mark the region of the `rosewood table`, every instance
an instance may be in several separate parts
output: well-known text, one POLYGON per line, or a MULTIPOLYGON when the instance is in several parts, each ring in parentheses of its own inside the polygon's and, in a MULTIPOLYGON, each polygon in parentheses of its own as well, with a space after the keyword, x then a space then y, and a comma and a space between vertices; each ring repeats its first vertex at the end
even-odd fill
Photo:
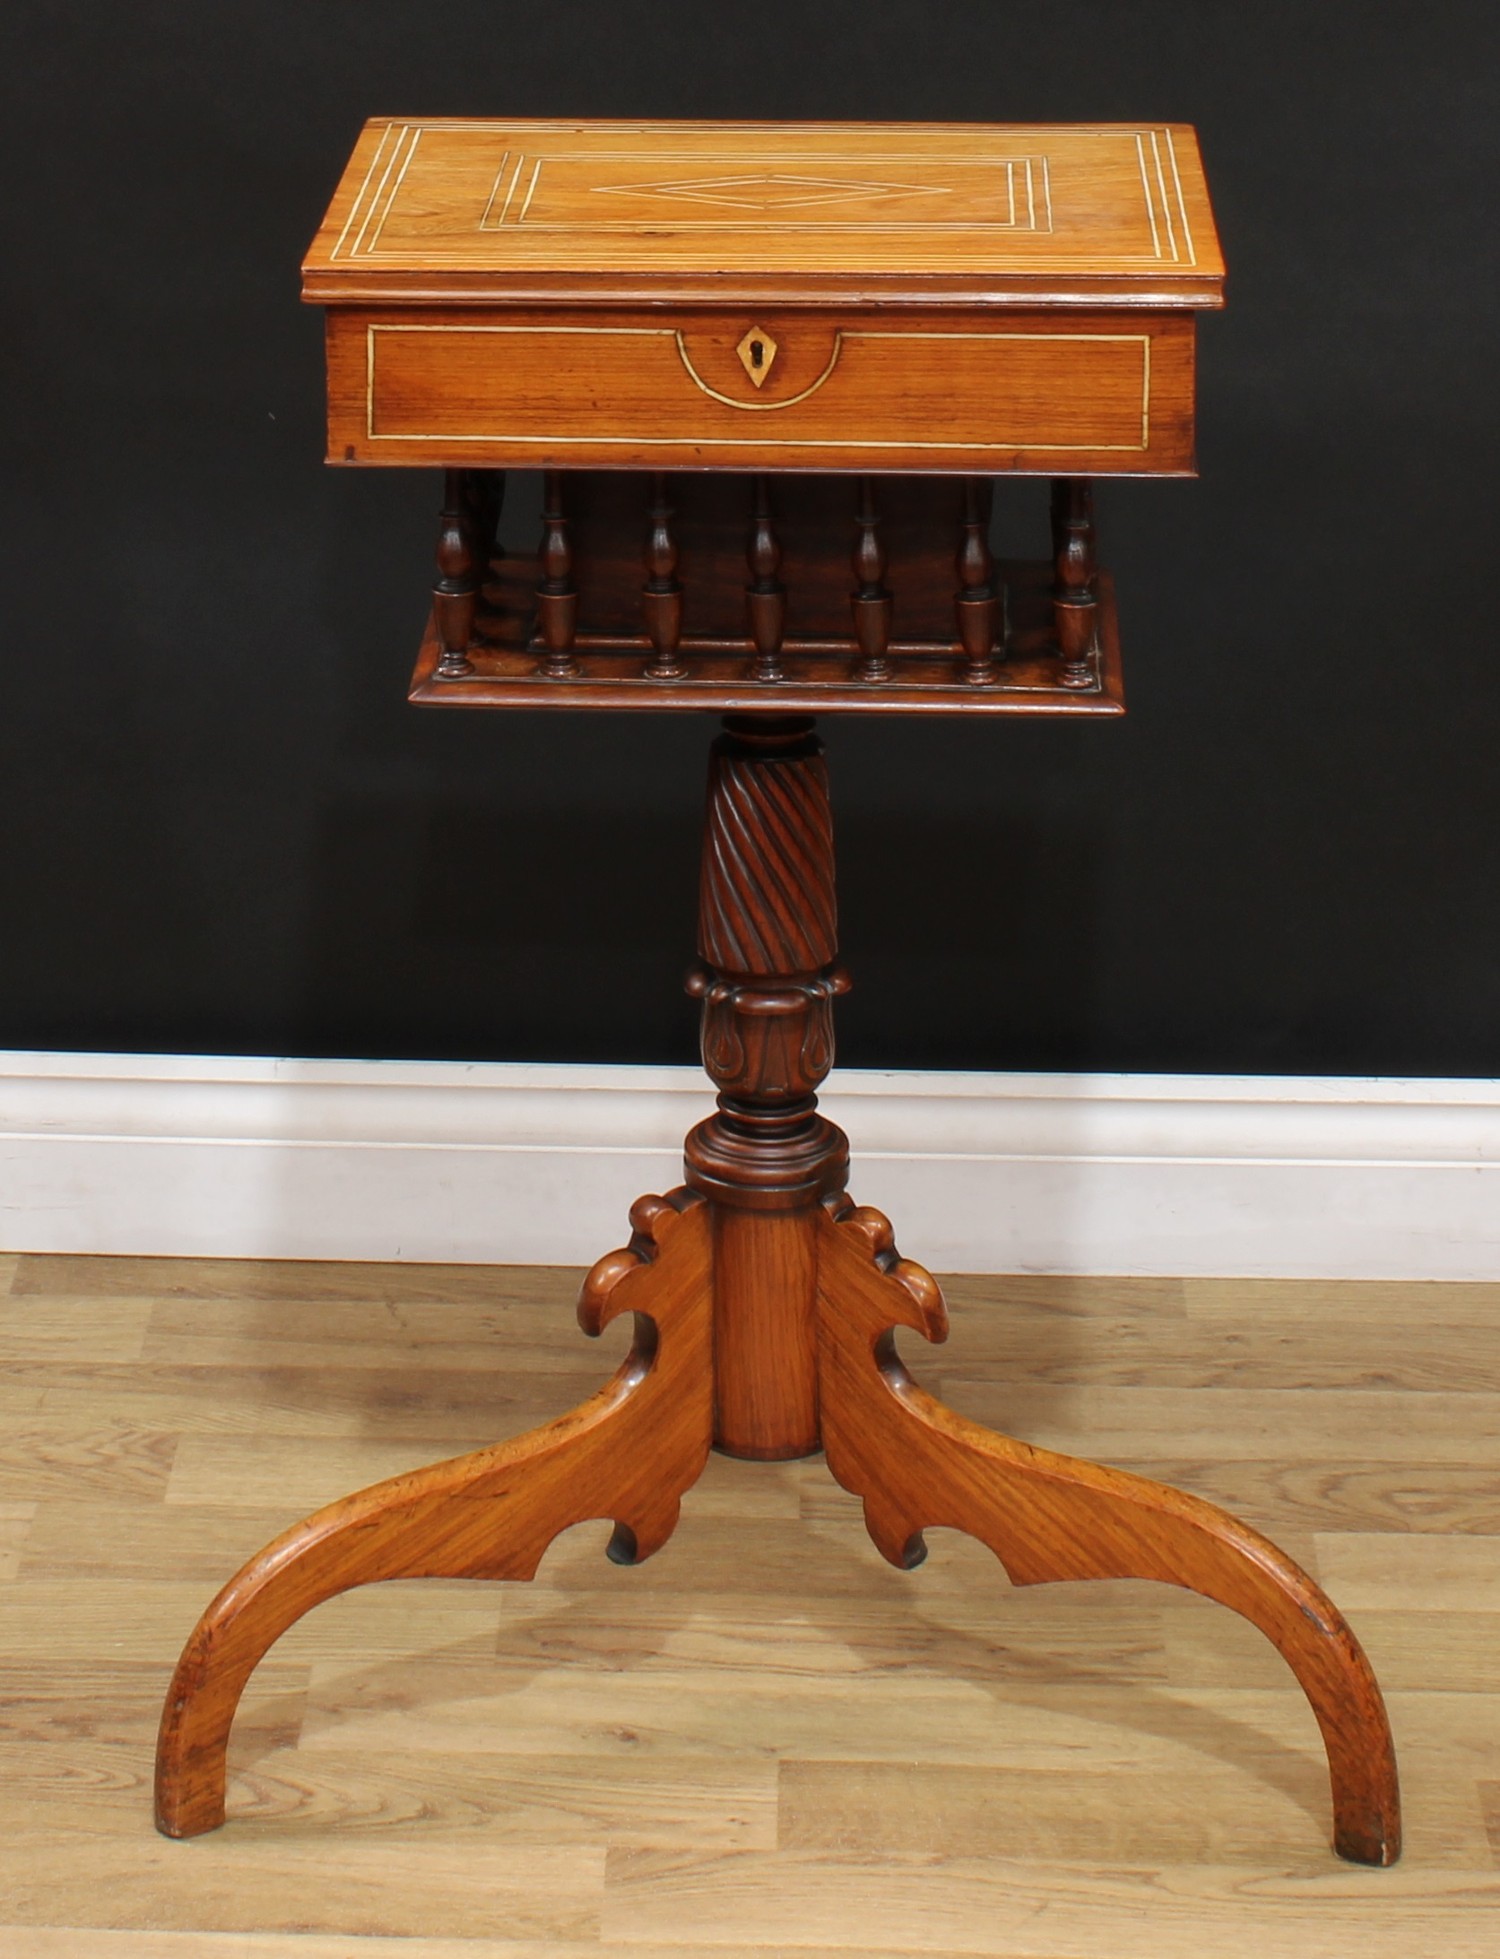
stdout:
POLYGON ((438 465, 445 473, 434 601, 411 698, 443 707, 713 711, 728 717, 711 751, 695 993, 718 1108, 686 1138, 684 1187, 635 1202, 630 1243, 592 1268, 578 1310, 586 1333, 632 1313, 634 1346, 611 1382, 578 1409, 524 1437, 379 1484, 316 1512, 254 1557, 209 1607, 183 1652, 164 1709, 158 1756, 157 1822, 180 1837, 224 1821, 226 1743, 243 1684, 276 1637, 320 1600, 373 1580, 424 1576, 529 1579, 552 1538, 578 1520, 610 1518, 616 1562, 644 1559, 666 1540, 711 1448, 765 1461, 823 1453, 887 1560, 909 1569, 923 1557, 923 1526, 958 1527, 988 1544, 1015 1583, 1135 1576, 1186 1586, 1243 1614, 1281 1650, 1309 1699, 1327 1745, 1337 1852, 1376 1865, 1399 1855, 1399 1807, 1392 1742, 1377 1682, 1348 1625, 1314 1582, 1262 1536, 1205 1500, 989 1432, 939 1405, 906 1372, 895 1330, 943 1339, 944 1301, 929 1274, 897 1254, 887 1220, 846 1197, 847 1141, 815 1105, 833 1056, 832 1003, 848 984, 836 955, 832 830, 816 713, 1120 715, 1123 707, 1113 588, 1095 560, 1092 477, 1193 473, 1195 309, 1221 305, 1223 270, 1195 139, 1187 127, 379 121, 367 125, 304 266, 304 297, 327 308, 329 460, 356 465, 438 465), (1000 472, 1050 479, 1052 558, 998 561, 991 547, 991 480, 1000 472), (545 472, 540 562, 510 556, 498 542, 505 469, 545 472))

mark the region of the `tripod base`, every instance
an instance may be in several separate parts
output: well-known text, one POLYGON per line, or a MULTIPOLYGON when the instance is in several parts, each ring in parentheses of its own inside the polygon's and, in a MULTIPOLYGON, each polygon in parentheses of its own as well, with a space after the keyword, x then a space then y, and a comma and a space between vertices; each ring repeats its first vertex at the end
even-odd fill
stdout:
POLYGON ((718 1108, 686 1138, 688 1188, 634 1205, 630 1246, 599 1261, 583 1286, 579 1319, 590 1334, 627 1309, 635 1314, 635 1343, 612 1383, 578 1409, 522 1438, 379 1484, 321 1510, 256 1556, 208 1608, 180 1659, 163 1714, 157 1769, 157 1822, 169 1836, 193 1836, 223 1822, 226 1742, 245 1680, 276 1638, 314 1605, 358 1585, 399 1577, 531 1578, 551 1539, 575 1522, 613 1519, 612 1558, 633 1563, 664 1543, 711 1447, 760 1461, 825 1453, 833 1476, 862 1500, 873 1542, 898 1567, 921 1561, 923 1526, 954 1526, 990 1546, 1016 1583, 1131 1576, 1175 1583, 1229 1606, 1261 1629, 1286 1657, 1320 1721, 1332 1777, 1336 1849, 1354 1861, 1386 1865, 1399 1855, 1399 1808, 1392 1742, 1379 1690, 1354 1636, 1319 1587, 1268 1542, 1214 1506, 1149 1481, 998 1437, 945 1409, 912 1383, 895 1351, 894 1328, 945 1338, 944 1302, 931 1276, 896 1255, 886 1220, 847 1202, 848 1141, 817 1109, 815 1092, 833 1062, 833 1001, 849 984, 836 959, 832 828, 822 751, 807 717, 734 718, 712 752, 700 906, 699 955, 688 989, 701 999, 703 1063, 719 1088, 718 1108))
MULTIPOLYGON (((869 1535, 891 1564, 910 1569, 923 1560, 923 1527, 957 1527, 987 1544, 1016 1584, 1129 1576, 1173 1583, 1229 1606, 1262 1630, 1286 1658, 1318 1720, 1330 1763, 1336 1851, 1354 1862, 1387 1866, 1400 1854, 1399 1796, 1392 1741, 1379 1689, 1357 1640, 1319 1586, 1264 1538, 1215 1506, 1152 1481, 997 1436, 947 1409, 914 1384, 894 1349, 897 1326, 941 1341, 948 1330, 940 1289, 922 1268, 897 1256, 886 1219, 838 1197, 815 1210, 817 1391, 823 1446, 834 1478, 862 1499, 869 1535)), ((571 1524, 602 1515, 615 1522, 610 1557, 635 1563, 665 1543, 714 1440, 714 1203, 687 1189, 635 1205, 631 1246, 598 1262, 582 1289, 580 1323, 592 1334, 627 1309, 636 1315, 634 1347, 611 1383, 571 1414, 511 1442, 379 1484, 323 1509, 273 1542, 229 1583, 205 1613, 180 1659, 163 1714, 157 1765, 157 1827, 174 1838, 203 1834, 225 1820, 225 1747, 248 1675, 278 1637, 316 1604, 359 1585, 399 1577, 531 1578, 550 1540, 571 1524)))

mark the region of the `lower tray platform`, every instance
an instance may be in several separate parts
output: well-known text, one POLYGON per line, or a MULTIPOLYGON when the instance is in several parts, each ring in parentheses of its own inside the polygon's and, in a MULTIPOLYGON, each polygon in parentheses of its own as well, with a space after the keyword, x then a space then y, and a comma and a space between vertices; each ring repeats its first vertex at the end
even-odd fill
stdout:
POLYGON ((652 649, 644 627, 642 544, 649 485, 637 472, 567 474, 567 537, 577 604, 573 675, 544 674, 536 616, 537 561, 497 550, 482 582, 467 673, 440 674, 441 644, 430 616, 409 698, 444 706, 791 712, 1015 713, 1119 715, 1124 709, 1113 586, 1100 572, 1088 685, 1063 685, 1052 604, 1054 572, 1051 560, 998 560, 994 577, 1003 587, 1003 639, 986 680, 971 681, 957 634, 955 544, 961 533, 963 488, 956 478, 890 478, 880 482, 880 529, 892 606, 889 678, 858 679, 851 607, 855 485, 845 477, 773 478, 776 535, 786 606, 780 680, 755 679, 745 599, 748 485, 741 478, 684 472, 670 478, 681 595, 683 676, 664 680, 645 673, 652 649))
POLYGON ((1061 685, 1051 613, 1052 567, 1046 562, 1002 562, 1008 628, 1004 658, 995 662, 993 679, 981 685, 964 679, 964 658, 956 638, 946 646, 892 639, 892 677, 881 682, 854 679, 857 651, 852 640, 807 643, 790 634, 784 644, 785 678, 768 684, 750 677, 753 647, 749 636, 711 640, 685 635, 681 644, 688 675, 667 681, 644 674, 651 648, 645 633, 608 635, 581 628, 575 645, 578 674, 556 678, 539 672, 541 649, 534 636, 534 562, 506 557, 493 563, 466 675, 439 676, 440 644, 430 616, 408 695, 413 702, 458 707, 690 710, 721 712, 1121 715, 1125 707, 1112 579, 1099 573, 1097 646, 1092 684, 1082 689, 1061 685))

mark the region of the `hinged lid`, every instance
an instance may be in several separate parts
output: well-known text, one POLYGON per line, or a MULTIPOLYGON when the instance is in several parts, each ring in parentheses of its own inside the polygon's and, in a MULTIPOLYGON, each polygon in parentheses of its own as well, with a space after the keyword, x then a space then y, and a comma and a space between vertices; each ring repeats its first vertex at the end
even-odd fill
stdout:
POLYGON ((531 121, 376 119, 367 124, 304 266, 304 298, 321 303, 415 303, 434 300, 704 301, 895 300, 1201 306, 1221 305, 1223 269, 1195 137, 1187 126, 531 121))

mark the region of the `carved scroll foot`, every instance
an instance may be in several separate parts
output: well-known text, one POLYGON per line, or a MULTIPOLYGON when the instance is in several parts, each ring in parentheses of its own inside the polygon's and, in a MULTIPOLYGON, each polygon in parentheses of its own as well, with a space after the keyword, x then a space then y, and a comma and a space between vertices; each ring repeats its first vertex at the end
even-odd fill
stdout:
POLYGON ((314 1606, 341 1592, 379 1580, 431 1576, 530 1579, 555 1535, 575 1523, 602 1516, 616 1521, 609 1554, 618 1562, 633 1563, 661 1547, 676 1525, 681 1496, 699 1476, 709 1450, 713 1425, 709 1206, 691 1192, 680 1191, 667 1198, 642 1198, 633 1209, 631 1246, 599 1261, 584 1284, 578 1317, 592 1335, 625 1310, 636 1313, 634 1347, 610 1383, 576 1410, 514 1441, 393 1478, 332 1504, 285 1532, 248 1563, 211 1604, 182 1652, 164 1708, 157 1755, 157 1824, 170 1837, 211 1831, 225 1820, 225 1753, 235 1710, 251 1672, 277 1638, 314 1606))
POLYGON ((1258 1533, 1207 1502, 1134 1475, 1067 1457, 994 1434, 952 1412, 916 1386, 895 1353, 893 1327, 908 1326, 936 1341, 946 1337, 946 1316, 936 1284, 921 1268, 897 1259, 886 1219, 844 1203, 829 1209, 820 1256, 819 1340, 823 1435, 830 1470, 846 1489, 862 1497, 870 1534, 886 1559, 905 1568, 921 1561, 923 1526, 959 1528, 986 1543, 1018 1586, 1055 1580, 1136 1577, 1174 1583, 1231 1607, 1266 1634, 1290 1665, 1318 1720, 1330 1763, 1336 1852, 1351 1861, 1388 1866, 1400 1855, 1400 1812, 1393 1744, 1380 1691, 1365 1655, 1341 1615, 1312 1580, 1258 1533))

